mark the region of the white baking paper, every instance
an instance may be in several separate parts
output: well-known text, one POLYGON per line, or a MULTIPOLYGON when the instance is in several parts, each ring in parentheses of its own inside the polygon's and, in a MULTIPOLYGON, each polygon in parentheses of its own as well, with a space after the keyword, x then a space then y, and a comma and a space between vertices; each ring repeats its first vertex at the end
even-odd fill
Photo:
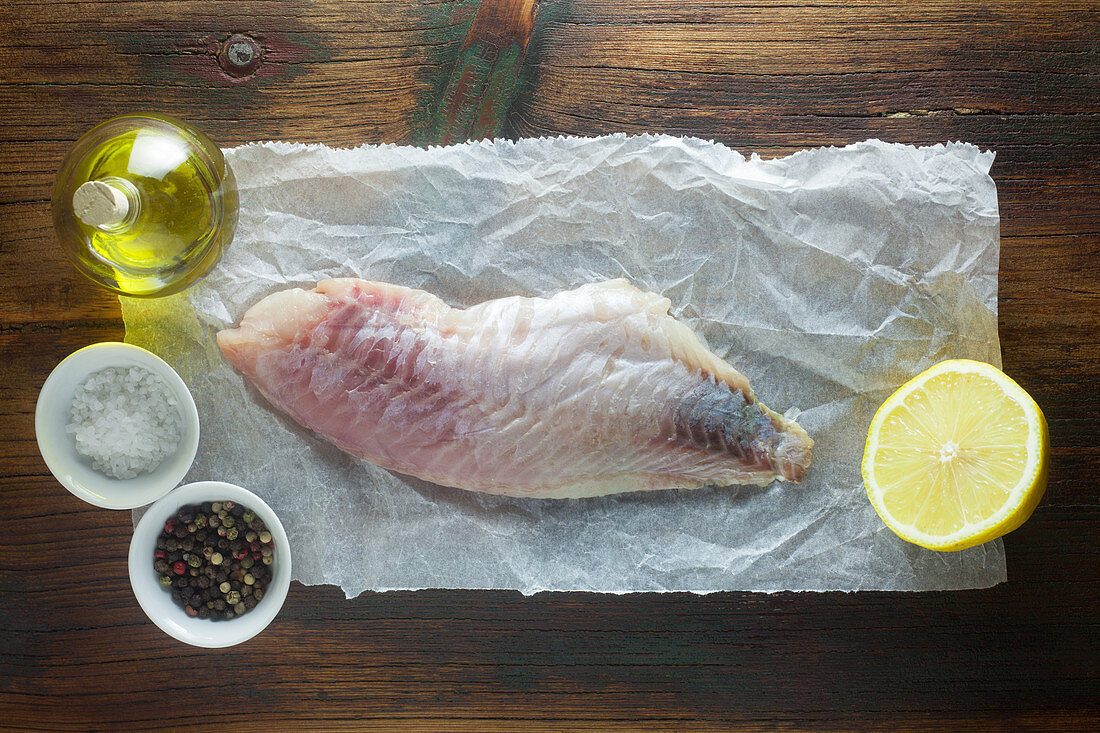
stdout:
POLYGON ((640 591, 950 589, 990 586, 1007 578, 1000 541, 957 553, 937 553, 906 543, 887 530, 866 499, 859 471, 864 437, 876 408, 900 383, 941 359, 960 356, 1000 364, 996 311, 999 226, 995 184, 987 174, 994 156, 965 143, 916 148, 873 141, 764 161, 700 139, 618 136, 479 142, 429 150, 389 145, 342 149, 287 143, 252 144, 226 151, 240 186, 240 222, 235 239, 214 271, 188 292, 159 300, 122 299, 128 339, 161 355, 180 372, 194 394, 201 421, 200 452, 186 480, 223 479, 258 492, 281 516, 291 540, 296 580, 340 585, 350 598, 368 589, 485 588, 619 592, 640 591), (336 276, 359 276, 433 291, 455 307, 510 295, 542 295, 617 276, 672 299, 673 313, 750 379, 760 399, 777 411, 802 410, 798 420, 817 442, 805 483, 627 494, 587 500, 532 500, 480 495, 405 479, 343 453, 271 409, 219 355, 213 335, 271 292, 336 276))

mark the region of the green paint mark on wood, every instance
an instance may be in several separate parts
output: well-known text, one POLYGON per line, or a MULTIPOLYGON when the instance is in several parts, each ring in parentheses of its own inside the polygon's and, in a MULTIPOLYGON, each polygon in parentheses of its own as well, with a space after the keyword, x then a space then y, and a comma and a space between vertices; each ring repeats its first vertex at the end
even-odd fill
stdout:
POLYGON ((438 144, 449 144, 466 140, 498 137, 502 133, 507 112, 514 94, 523 57, 522 50, 514 44, 502 51, 479 45, 465 48, 460 52, 451 75, 425 133, 438 144))
MULTIPOLYGON (((483 0, 469 18, 465 36, 458 49, 444 48, 439 53, 448 55, 430 81, 431 96, 424 101, 413 132, 413 141, 420 145, 458 143, 466 140, 499 137, 506 132, 508 112, 521 86, 527 46, 535 17, 535 0, 483 0)), ((462 3, 454 9, 469 12, 469 4, 462 3)))

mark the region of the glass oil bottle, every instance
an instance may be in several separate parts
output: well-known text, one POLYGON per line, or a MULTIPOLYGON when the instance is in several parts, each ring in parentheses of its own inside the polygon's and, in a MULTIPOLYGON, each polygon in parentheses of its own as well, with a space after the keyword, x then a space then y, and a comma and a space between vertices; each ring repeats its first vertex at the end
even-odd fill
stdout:
POLYGON ((180 120, 161 114, 137 114, 113 118, 93 128, 79 139, 62 164, 53 193, 53 215, 56 232, 67 254, 80 272, 112 291, 129 296, 153 297, 177 292, 194 283, 218 261, 225 246, 232 240, 238 216, 238 195, 234 177, 219 148, 200 131, 180 120))

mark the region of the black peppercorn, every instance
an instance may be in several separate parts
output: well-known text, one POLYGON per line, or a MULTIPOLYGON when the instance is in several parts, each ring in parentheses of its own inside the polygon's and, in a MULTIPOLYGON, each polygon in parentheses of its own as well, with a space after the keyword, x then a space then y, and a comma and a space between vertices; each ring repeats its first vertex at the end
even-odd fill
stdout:
POLYGON ((165 525, 156 542, 154 566, 159 582, 170 590, 174 601, 183 607, 189 616, 213 619, 231 619, 248 612, 262 600, 274 557, 271 536, 254 512, 231 501, 183 507, 165 525))

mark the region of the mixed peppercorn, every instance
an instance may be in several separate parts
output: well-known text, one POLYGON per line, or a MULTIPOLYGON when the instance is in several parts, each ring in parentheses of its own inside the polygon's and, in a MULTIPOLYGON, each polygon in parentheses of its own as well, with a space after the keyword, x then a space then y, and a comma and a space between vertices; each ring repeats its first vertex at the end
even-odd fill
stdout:
POLYGON ((193 618, 229 619, 242 615, 256 606, 261 599, 272 576, 271 567, 274 560, 274 547, 271 534, 255 513, 231 500, 183 507, 167 521, 157 540, 153 565, 162 585, 171 591, 172 598, 193 618))

